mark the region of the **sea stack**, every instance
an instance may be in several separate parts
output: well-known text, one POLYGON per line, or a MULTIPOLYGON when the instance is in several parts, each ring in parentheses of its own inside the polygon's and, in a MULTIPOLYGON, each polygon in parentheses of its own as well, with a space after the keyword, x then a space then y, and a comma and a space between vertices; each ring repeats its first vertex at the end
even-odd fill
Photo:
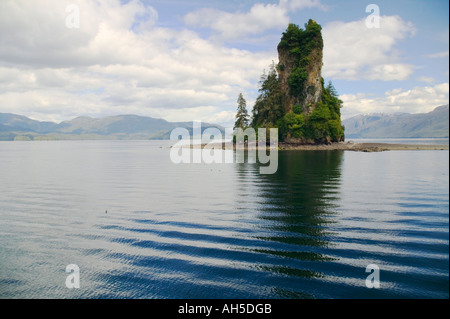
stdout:
POLYGON ((277 65, 272 64, 271 69, 261 77, 261 87, 253 111, 252 127, 257 128, 266 127, 275 127, 279 129, 279 141, 295 144, 329 144, 333 142, 339 142, 345 140, 344 129, 341 123, 340 109, 343 103, 340 99, 331 81, 325 86, 321 73, 322 69, 323 52, 324 44, 321 32, 322 28, 316 21, 310 19, 303 29, 291 23, 283 34, 277 48, 279 57, 279 61, 277 65))
POLYGON ((278 70, 278 74, 283 95, 283 108, 286 113, 294 111, 294 105, 300 106, 302 113, 310 113, 321 99, 322 93, 322 77, 323 41, 321 33, 321 26, 311 19, 305 26, 304 30, 299 28, 293 24, 289 24, 288 29, 284 32, 278 47, 278 53, 279 59, 278 70))

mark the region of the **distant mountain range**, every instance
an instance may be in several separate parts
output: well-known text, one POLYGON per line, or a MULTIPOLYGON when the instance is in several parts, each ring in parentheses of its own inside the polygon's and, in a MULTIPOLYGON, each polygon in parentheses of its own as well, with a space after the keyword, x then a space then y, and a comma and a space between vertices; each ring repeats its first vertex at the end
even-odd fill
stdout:
POLYGON ((435 108, 432 112, 427 113, 415 114, 402 113, 398 114, 382 114, 358 115, 343 121, 342 122, 345 127, 345 135, 346 139, 353 138, 449 138, 449 104, 435 108))
MULTIPOLYGON (((72 120, 59 123, 36 121, 24 116, 8 113, 0 113, 0 140, 59 140, 102 139, 170 139, 170 133, 174 128, 181 127, 186 128, 192 134, 192 122, 169 122, 165 120, 133 115, 122 115, 99 118, 83 117, 78 117, 72 120)), ((345 139, 356 138, 449 138, 449 104, 435 108, 432 112, 420 114, 381 114, 360 115, 341 121, 345 127, 345 139)), ((218 128, 223 134, 224 130, 222 126, 202 122, 202 131, 210 127, 218 128)))
MULTIPOLYGON (((24 116, 8 113, 0 113, 0 140, 59 140, 92 139, 170 139, 170 133, 174 128, 181 127, 185 128, 192 134, 192 122, 169 122, 165 120, 133 115, 122 115, 99 118, 83 117, 79 117, 72 120, 59 123, 49 122, 43 122, 30 119, 24 116)), ((202 123, 202 131, 210 127, 214 127, 219 129, 223 133, 225 128, 214 124, 202 123)))

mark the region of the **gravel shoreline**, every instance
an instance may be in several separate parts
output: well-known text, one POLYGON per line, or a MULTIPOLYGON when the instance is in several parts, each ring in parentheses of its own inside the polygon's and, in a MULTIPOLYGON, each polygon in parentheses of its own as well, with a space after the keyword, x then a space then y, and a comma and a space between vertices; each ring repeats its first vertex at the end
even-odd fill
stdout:
MULTIPOLYGON (((377 152, 399 150, 449 150, 449 145, 421 144, 400 144, 378 143, 365 143, 343 142, 336 143, 316 145, 302 144, 279 143, 278 150, 291 150, 314 151, 333 151, 337 150, 346 151, 369 152, 377 152)), ((217 144, 203 144, 201 145, 191 145, 190 148, 217 148, 217 144)), ((228 149, 237 148, 228 143, 226 145, 222 143, 222 149, 228 149)), ((256 148, 256 146, 241 145, 246 150, 256 148)), ((271 148, 267 147, 268 151, 271 148)))
POLYGON ((337 150, 367 152, 376 152, 396 150, 449 150, 449 145, 415 144, 400 144, 378 143, 362 143, 344 142, 339 143, 333 143, 326 145, 297 145, 281 143, 279 145, 279 150, 337 150))

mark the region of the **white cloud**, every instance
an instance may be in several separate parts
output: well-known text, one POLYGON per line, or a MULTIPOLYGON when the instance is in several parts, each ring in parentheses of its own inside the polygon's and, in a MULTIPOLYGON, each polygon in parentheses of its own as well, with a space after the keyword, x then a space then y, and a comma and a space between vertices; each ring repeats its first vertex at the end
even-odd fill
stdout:
POLYGON ((284 27, 290 22, 285 10, 277 5, 271 4, 265 4, 256 3, 248 13, 230 13, 214 9, 204 8, 187 14, 184 20, 187 25, 192 26, 208 27, 220 34, 223 39, 229 39, 264 33, 264 31, 274 28, 284 27))
POLYGON ((435 107, 449 103, 449 83, 443 83, 433 86, 416 87, 409 90, 395 89, 388 91, 382 96, 377 96, 370 94, 349 94, 341 95, 340 99, 344 102, 344 106, 342 110, 342 117, 346 118, 363 113, 393 113, 397 112, 410 113, 424 113, 432 111, 435 107))
MULTIPOLYGON (((249 51, 223 47, 202 38, 193 31, 162 28, 155 24, 158 14, 152 7, 146 6, 137 0, 122 4, 120 0, 101 0, 97 1, 79 0, 68 1, 52 0, 41 0, 38 5, 26 0, 1 0, 0 6, 0 112, 10 112, 32 116, 37 119, 60 121, 81 115, 98 116, 132 113, 142 115, 163 117, 168 120, 189 120, 195 118, 203 120, 228 120, 231 112, 235 112, 238 93, 255 89, 260 75, 273 58, 270 53, 253 53, 249 51), (68 29, 65 23, 66 13, 65 8, 68 3, 74 3, 80 7, 80 29, 68 29)), ((255 15, 266 13, 264 7, 254 7, 255 15)))
POLYGON ((280 0, 279 2, 279 6, 289 11, 294 11, 306 8, 311 8, 315 7, 320 9, 322 10, 326 10, 328 6, 321 4, 320 0, 280 0))
POLYGON ((230 126, 231 128, 234 123, 235 119, 235 112, 233 111, 223 111, 213 115, 206 119, 207 122, 214 123, 225 123, 229 124, 229 128, 230 126))
MULTIPOLYGON (((228 48, 210 40, 200 37, 198 33, 187 29, 170 29, 157 26, 158 14, 152 7, 135 0, 124 3, 119 0, 42 0, 38 3, 27 0, 0 0, 0 112, 12 112, 43 120, 63 121, 80 115, 99 116, 122 114, 134 114, 158 117, 173 121, 188 121, 194 119, 212 122, 233 123, 238 93, 243 92, 250 112, 257 94, 256 87, 262 71, 274 57, 273 51, 256 53, 234 48, 228 48), (66 5, 72 3, 80 7, 80 29, 70 29, 65 25, 66 5)), ((380 29, 366 29, 364 20, 349 22, 335 22, 324 26, 323 33, 325 42, 324 63, 324 76, 334 79, 367 80, 402 80, 411 76, 414 67, 402 61, 401 54, 395 49, 398 42, 414 34, 414 26, 398 17, 382 17, 380 29)), ((229 13, 212 9, 204 9, 185 16, 186 24, 211 28, 223 37, 246 36, 261 35, 271 29, 287 27, 290 12, 306 8, 327 9, 317 0, 280 0, 278 4, 254 4, 248 12, 229 13)), ((429 107, 438 105, 448 98, 448 84, 413 89, 408 91, 391 91, 381 98, 363 94, 342 96, 345 102, 343 113, 424 109, 420 102, 429 107)), ((430 79, 417 78, 422 82, 430 79)))
POLYGON ((285 28, 289 22, 289 13, 300 9, 316 7, 316 8, 325 9, 325 6, 321 4, 319 0, 280 0, 279 4, 267 4, 257 3, 252 6, 249 12, 239 12, 231 13, 219 10, 207 8, 201 9, 187 14, 184 18, 185 23, 190 26, 196 26, 206 28, 210 28, 219 34, 223 40, 239 38, 243 38, 250 35, 259 35, 270 29, 285 28))
POLYGON ((44 0, 37 2, 32 2, 25 0, 2 0, 0 4, 0 31, 2 35, 0 39, 0 59, 5 62, 38 66, 53 66, 57 67, 66 66, 82 66, 96 64, 105 64, 143 56, 144 51, 129 50, 134 46, 138 45, 143 46, 139 43, 140 38, 130 30, 134 27, 138 33, 144 26, 148 28, 157 20, 156 11, 151 7, 145 6, 140 2, 135 0, 122 5, 119 0, 100 0, 96 2, 85 0, 64 1, 44 0), (79 8, 80 22, 80 28, 67 28, 66 19, 71 13, 66 13, 66 6, 72 2, 79 8))
POLYGON ((423 76, 419 77, 415 80, 422 82, 431 83, 435 81, 436 80, 432 77, 423 76))
POLYGON ((444 52, 440 52, 432 54, 427 55, 427 57, 432 58, 448 58, 449 56, 449 51, 442 51, 444 52))
POLYGON ((324 64, 323 73, 325 77, 329 77, 335 79, 358 80, 364 79, 369 80, 383 80, 387 81, 396 80, 405 80, 413 73, 414 69, 413 65, 401 62, 401 54, 397 51, 395 46, 399 41, 415 34, 415 28, 413 24, 405 21, 398 16, 382 16, 380 19, 380 28, 374 28, 370 29, 366 27, 365 19, 349 22, 344 22, 338 21, 327 24, 323 29, 324 47, 324 64))

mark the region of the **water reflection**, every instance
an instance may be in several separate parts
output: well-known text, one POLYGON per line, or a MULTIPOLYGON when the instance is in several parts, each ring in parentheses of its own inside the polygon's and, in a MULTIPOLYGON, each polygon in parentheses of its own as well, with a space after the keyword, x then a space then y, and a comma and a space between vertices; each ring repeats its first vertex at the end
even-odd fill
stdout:
POLYGON ((341 177, 341 165, 343 157, 343 151, 324 152, 280 151, 279 156, 279 164, 278 171, 272 175, 259 175, 258 164, 244 164, 236 165, 239 183, 238 194, 241 202, 247 201, 249 195, 256 196, 257 200, 254 207, 257 218, 262 222, 257 226, 261 228, 256 237, 267 244, 267 248, 254 248, 250 251, 274 257, 271 264, 266 264, 254 266, 260 270, 268 272, 272 275, 286 277, 291 280, 290 289, 286 289, 286 285, 272 287, 272 293, 283 298, 312 298, 316 296, 305 291, 310 289, 311 283, 307 284, 304 280, 324 277, 320 271, 321 267, 317 267, 318 263, 334 260, 326 254, 326 248, 330 246, 328 224, 333 222, 332 218, 335 213, 334 208, 338 199, 341 177))
POLYGON ((448 298, 448 152, 386 152, 370 154, 351 152, 279 152, 279 171, 273 175, 260 175, 259 164, 194 164, 176 165, 170 161, 170 149, 159 143, 146 141, 96 141, 61 142, 52 143, 5 143, 0 146, 1 171, 4 183, 0 184, 0 208, 2 219, 0 226, 0 298, 233 298, 426 298, 448 298), (382 271, 382 289, 374 290, 365 288, 365 267, 371 263, 379 264, 382 271), (77 264, 81 270, 81 289, 76 291, 66 289, 67 264, 77 264))

